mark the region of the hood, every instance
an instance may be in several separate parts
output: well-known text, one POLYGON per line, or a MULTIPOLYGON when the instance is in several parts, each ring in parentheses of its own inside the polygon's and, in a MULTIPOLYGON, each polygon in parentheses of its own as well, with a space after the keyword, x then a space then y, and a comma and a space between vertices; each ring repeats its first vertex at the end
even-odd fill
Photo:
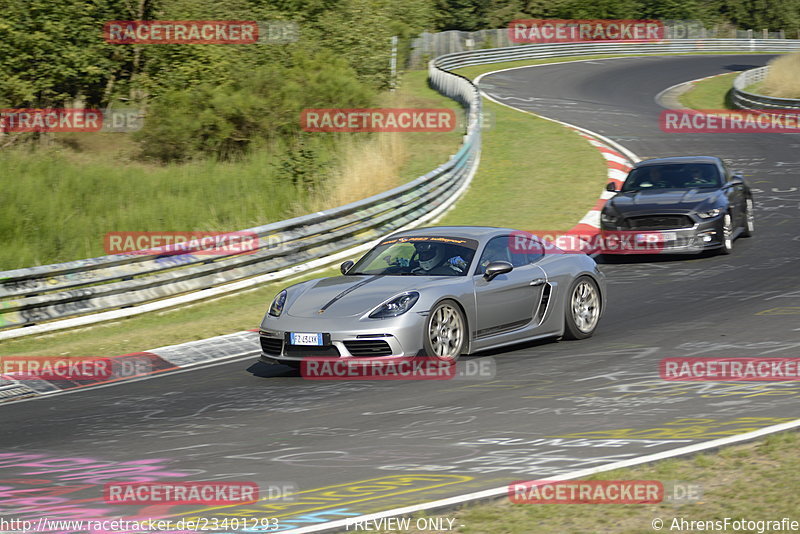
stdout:
POLYGON ((416 289, 432 278, 428 277, 351 275, 327 278, 309 282, 301 288, 302 292, 290 301, 287 311, 288 315, 307 318, 312 317, 327 318, 362 315, 389 298, 399 293, 416 289), (324 313, 318 313, 324 308, 324 313))
POLYGON ((666 207, 672 210, 691 211, 695 210, 703 203, 712 203, 719 193, 717 189, 710 190, 704 189, 674 190, 663 189, 661 190, 646 190, 634 192, 625 192, 619 193, 609 200, 608 204, 620 211, 634 211, 661 210, 666 207))

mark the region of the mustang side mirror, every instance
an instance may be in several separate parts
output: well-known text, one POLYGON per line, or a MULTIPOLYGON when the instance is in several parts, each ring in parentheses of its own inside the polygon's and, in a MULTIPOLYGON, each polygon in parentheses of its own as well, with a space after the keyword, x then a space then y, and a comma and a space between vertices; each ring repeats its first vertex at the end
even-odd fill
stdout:
POLYGON ((512 271, 513 267, 511 263, 504 261, 495 261, 487 265, 484 271, 484 278, 488 281, 490 281, 498 275, 507 273, 512 271))
POLYGON ((341 273, 344 275, 354 266, 354 262, 351 260, 347 260, 341 264, 340 269, 341 273))
POLYGON ((743 176, 739 175, 733 175, 729 181, 728 183, 735 186, 738 185, 743 185, 744 181, 743 176))
POLYGON ((617 192, 616 185, 614 182, 608 182, 605 188, 607 190, 605 191, 613 192, 617 192))

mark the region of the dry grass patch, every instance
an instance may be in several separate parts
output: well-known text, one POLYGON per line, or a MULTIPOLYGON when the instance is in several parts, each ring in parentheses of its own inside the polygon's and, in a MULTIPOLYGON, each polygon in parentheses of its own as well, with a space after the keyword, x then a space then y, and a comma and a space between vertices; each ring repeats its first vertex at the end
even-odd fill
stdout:
POLYGON ((800 53, 794 53, 779 57, 770 62, 770 68, 767 77, 760 86, 760 90, 767 95, 779 98, 800 98, 800 53))

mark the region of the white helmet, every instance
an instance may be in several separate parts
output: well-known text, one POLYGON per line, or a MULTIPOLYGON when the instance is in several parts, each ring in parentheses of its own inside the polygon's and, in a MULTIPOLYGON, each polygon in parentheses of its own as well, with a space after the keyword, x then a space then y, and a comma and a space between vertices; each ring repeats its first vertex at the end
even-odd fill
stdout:
POLYGON ((419 264, 421 268, 427 271, 432 269, 438 265, 444 259, 444 252, 443 247, 433 244, 423 244, 418 247, 419 255, 419 264))

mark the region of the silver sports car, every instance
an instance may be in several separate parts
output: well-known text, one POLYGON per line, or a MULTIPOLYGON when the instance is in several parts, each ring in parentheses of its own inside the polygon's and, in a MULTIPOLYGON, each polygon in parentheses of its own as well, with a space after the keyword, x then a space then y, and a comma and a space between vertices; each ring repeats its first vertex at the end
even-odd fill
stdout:
POLYGON ((502 228, 477 227, 430 227, 397 233, 381 241, 357 262, 347 261, 341 265, 342 276, 311 280, 288 287, 276 296, 260 325, 261 361, 298 366, 304 358, 402 358, 424 356, 453 361, 460 355, 534 339, 561 336, 567 339, 580 339, 592 336, 605 305, 605 281, 594 260, 584 254, 566 253, 528 233, 502 228))

